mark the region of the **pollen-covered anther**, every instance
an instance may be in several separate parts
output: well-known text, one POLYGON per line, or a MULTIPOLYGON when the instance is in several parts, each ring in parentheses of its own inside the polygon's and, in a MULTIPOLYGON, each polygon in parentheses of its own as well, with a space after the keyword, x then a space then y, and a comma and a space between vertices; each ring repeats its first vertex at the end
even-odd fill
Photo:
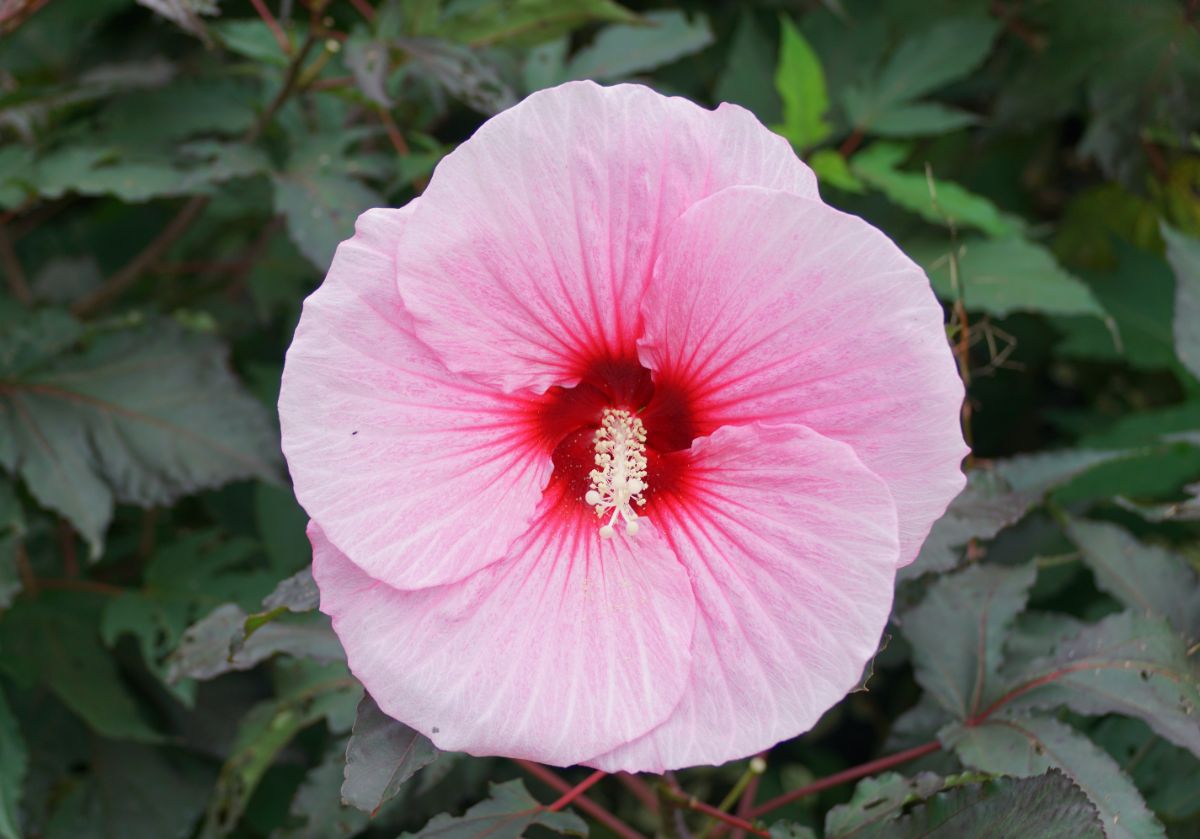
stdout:
POLYGON ((590 472, 591 489, 585 494, 585 502, 596 510, 597 517, 609 517, 599 530, 602 538, 612 538, 619 519, 624 521, 626 531, 631 537, 639 531, 638 517, 633 505, 642 506, 646 503, 643 494, 646 489, 646 433, 642 421, 628 411, 620 409, 605 409, 600 426, 595 434, 595 469, 590 472))

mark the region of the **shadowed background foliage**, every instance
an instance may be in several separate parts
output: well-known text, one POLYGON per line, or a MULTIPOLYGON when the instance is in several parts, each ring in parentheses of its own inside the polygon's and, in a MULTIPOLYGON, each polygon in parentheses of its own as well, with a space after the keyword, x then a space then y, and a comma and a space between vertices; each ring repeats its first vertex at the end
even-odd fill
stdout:
POLYGON ((730 830, 698 810, 719 804, 777 836, 1200 836, 1200 655, 1200 3, 1190 0, 786 0, 663 3, 578 0, 0 0, 0 632, 0 837, 151 839, 178 837, 518 836, 523 833, 715 835, 730 830), (577 78, 636 80, 704 104, 737 101, 787 138, 818 173, 825 199, 880 226, 926 269, 946 308, 947 333, 970 393, 963 420, 974 449, 969 485, 898 582, 894 624, 867 680, 806 735, 772 749, 764 762, 687 770, 667 779, 604 778, 569 806, 545 807, 588 773, 438 753, 427 740, 382 715, 349 674, 311 585, 304 516, 289 492, 273 413, 283 358, 301 306, 364 208, 401 205, 420 193, 437 161, 488 117, 533 90, 577 78))

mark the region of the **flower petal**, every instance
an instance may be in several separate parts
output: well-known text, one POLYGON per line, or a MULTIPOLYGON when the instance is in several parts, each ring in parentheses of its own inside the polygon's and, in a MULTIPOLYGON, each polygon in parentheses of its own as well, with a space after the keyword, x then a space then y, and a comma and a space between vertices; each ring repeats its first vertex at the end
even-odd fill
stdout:
POLYGON ((691 393, 695 424, 703 435, 722 425, 760 421, 801 424, 851 445, 864 463, 887 482, 898 507, 902 565, 912 561, 933 523, 966 482, 959 465, 966 452, 958 420, 963 391, 945 336, 942 311, 923 272, 880 231, 823 203, 772 190, 740 186, 719 193, 691 207, 670 230, 642 305, 646 333, 639 345, 642 364, 691 393))
POLYGON ((537 93, 492 119, 437 166, 397 254, 402 296, 416 319, 418 334, 437 350, 451 370, 464 371, 511 392, 577 383, 589 359, 634 357, 638 308, 664 227, 698 199, 733 184, 756 184, 817 197, 816 179, 783 139, 771 133, 746 111, 730 104, 709 112, 681 98, 667 98, 637 84, 603 88, 591 82, 575 82, 537 93))
POLYGON ((307 301, 286 361, 279 404, 283 445, 299 502, 339 549, 370 575, 400 588, 418 588, 460 580, 499 558, 532 518, 553 468, 548 454, 534 444, 520 419, 520 407, 509 397, 445 369, 433 352, 413 335, 411 319, 395 289, 392 253, 412 211, 373 209, 359 218, 356 235, 339 247, 325 282, 307 301))
POLYGON ((691 576, 698 607, 691 676, 682 702, 667 722, 641 739, 585 763, 610 771, 659 771, 700 764, 717 764, 756 753, 808 729, 855 685, 875 651, 890 610, 898 546, 895 511, 886 485, 860 462, 850 447, 802 427, 753 425, 722 428, 693 444, 685 484, 676 496, 656 506, 658 523, 691 576))
POLYGON ((640 736, 665 719, 680 700, 688 674, 695 605, 684 569, 648 523, 635 539, 621 534, 602 542, 594 520, 585 513, 564 516, 549 499, 539 520, 515 543, 509 557, 456 584, 417 591, 400 591, 368 577, 332 547, 315 524, 308 531, 314 546, 314 576, 321 590, 321 609, 331 615, 353 671, 385 712, 427 735, 442 749, 530 759, 556 765, 569 765, 640 736))

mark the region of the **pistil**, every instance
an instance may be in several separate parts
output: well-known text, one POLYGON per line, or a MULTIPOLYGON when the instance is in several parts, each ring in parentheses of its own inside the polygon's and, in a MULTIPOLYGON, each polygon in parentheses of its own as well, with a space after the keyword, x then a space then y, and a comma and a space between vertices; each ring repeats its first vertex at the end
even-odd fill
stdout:
POLYGON ((639 529, 638 518, 633 506, 641 507, 646 503, 643 494, 646 489, 646 431, 640 419, 623 409, 604 409, 601 425, 594 435, 595 467, 590 474, 592 488, 586 493, 585 502, 594 508, 598 517, 609 519, 600 528, 601 538, 612 538, 618 520, 624 520, 627 534, 635 536, 639 529))

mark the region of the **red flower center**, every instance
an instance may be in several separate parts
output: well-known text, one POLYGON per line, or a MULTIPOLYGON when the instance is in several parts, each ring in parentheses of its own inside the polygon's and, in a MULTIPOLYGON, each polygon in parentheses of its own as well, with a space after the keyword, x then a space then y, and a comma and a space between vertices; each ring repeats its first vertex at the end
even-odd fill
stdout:
POLYGON ((678 490, 687 459, 680 453, 689 448, 698 431, 686 389, 670 377, 659 374, 658 381, 635 359, 600 359, 587 367, 578 385, 569 388, 553 387, 531 405, 531 423, 540 444, 551 453, 554 469, 549 490, 562 493, 564 503, 590 510, 584 499, 593 487, 591 475, 596 468, 596 435, 608 410, 624 410, 641 422, 645 431, 646 487, 642 495, 646 504, 637 511, 651 511, 655 500, 678 490))

